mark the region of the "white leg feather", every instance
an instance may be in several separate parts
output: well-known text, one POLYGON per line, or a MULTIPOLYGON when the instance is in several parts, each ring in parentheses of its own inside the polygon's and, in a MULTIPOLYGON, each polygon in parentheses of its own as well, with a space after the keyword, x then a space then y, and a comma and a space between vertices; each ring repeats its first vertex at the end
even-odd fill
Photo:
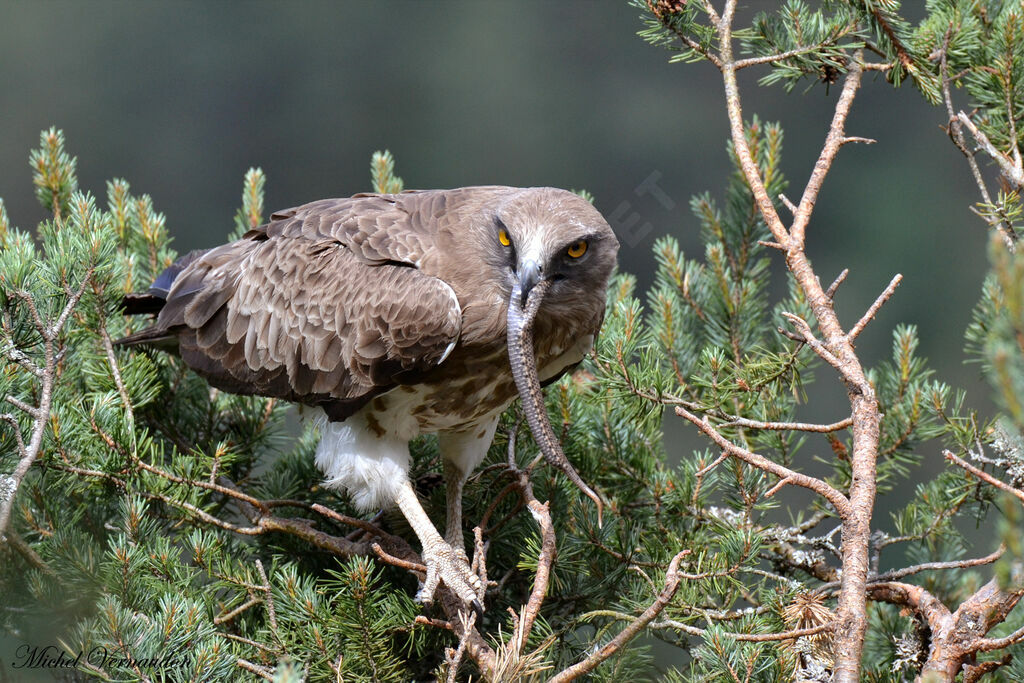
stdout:
POLYGON ((356 507, 364 511, 371 511, 392 505, 403 482, 407 482, 410 463, 408 440, 388 433, 379 435, 368 426, 365 415, 360 411, 343 422, 329 422, 324 415, 319 421, 322 437, 316 452, 316 463, 326 476, 325 486, 345 490, 356 507))

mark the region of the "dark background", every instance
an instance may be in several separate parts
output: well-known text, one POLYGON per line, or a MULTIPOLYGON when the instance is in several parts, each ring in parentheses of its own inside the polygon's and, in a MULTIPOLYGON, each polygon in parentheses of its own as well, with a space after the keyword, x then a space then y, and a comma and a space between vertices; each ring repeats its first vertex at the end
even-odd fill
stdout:
MULTIPOLYGON (((0 189, 13 223, 27 229, 45 216, 33 195, 27 159, 43 127, 62 127, 78 164, 80 185, 103 198, 107 178, 123 177, 164 211, 178 252, 220 244, 231 229, 245 169, 258 164, 267 172, 267 212, 328 196, 343 196, 369 189, 368 161, 373 150, 388 148, 397 156, 398 172, 412 189, 476 184, 545 185, 587 189, 623 239, 620 264, 648 284, 654 263, 650 248, 657 234, 674 233, 691 257, 703 254, 688 198, 707 189, 720 196, 729 168, 726 150, 727 129, 720 79, 710 64, 668 64, 669 54, 638 39, 639 12, 621 0, 409 2, 16 2, 0 0, 0 189), (652 176, 670 201, 636 192, 652 176)), ((836 301, 841 318, 851 326, 897 271, 906 277, 895 297, 857 343, 869 366, 890 353, 892 327, 901 320, 920 326, 922 354, 930 358, 941 379, 970 388, 969 401, 986 408, 988 390, 977 381, 978 367, 963 365, 963 334, 985 273, 986 234, 981 221, 967 210, 976 197, 966 164, 941 129, 944 110, 928 106, 909 85, 896 92, 877 74, 868 74, 849 121, 847 134, 876 138, 878 145, 844 147, 824 188, 808 233, 808 249, 822 280, 830 280, 845 266, 852 270, 836 301)), ((823 141, 839 88, 810 83, 791 94, 755 86, 759 72, 743 72, 745 114, 782 122, 786 133, 784 167, 796 202, 823 141)), ((800 418, 834 421, 847 410, 840 384, 822 369, 820 395, 800 418)), ((770 2, 743 4, 740 21, 770 2)), ((942 467, 938 449, 927 455, 933 467, 942 467)))

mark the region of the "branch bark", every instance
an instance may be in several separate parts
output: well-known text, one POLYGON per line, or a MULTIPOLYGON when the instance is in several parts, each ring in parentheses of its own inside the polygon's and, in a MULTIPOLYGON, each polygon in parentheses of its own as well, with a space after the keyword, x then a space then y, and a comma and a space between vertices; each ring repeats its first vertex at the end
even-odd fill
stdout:
POLYGON ((853 346, 853 340, 844 330, 834 310, 832 298, 822 287, 804 250, 805 232, 823 183, 839 150, 846 143, 845 123, 861 82, 863 50, 859 50, 851 60, 823 147, 794 214, 792 225, 787 229, 768 194, 759 168, 747 143, 732 43, 731 24, 736 5, 735 0, 728 0, 718 27, 723 82, 732 142, 757 207, 776 241, 786 249, 786 265, 810 304, 821 333, 819 353, 836 369, 846 388, 851 407, 853 446, 850 456, 852 480, 846 506, 837 507, 842 523, 842 554, 843 568, 837 613, 836 644, 837 657, 833 680, 839 683, 855 683, 859 680, 860 662, 867 625, 865 592, 869 567, 870 527, 876 492, 875 472, 879 439, 880 413, 876 396, 853 346))
MULTIPOLYGON (((17 492, 24 478, 39 455, 49 419, 55 385, 57 380, 59 356, 58 339, 64 325, 81 298, 92 279, 94 270, 90 268, 85 274, 77 291, 68 292, 68 301, 51 325, 42 319, 31 295, 27 292, 17 292, 16 296, 27 305, 37 332, 43 340, 43 364, 40 374, 33 372, 39 379, 39 400, 37 406, 19 406, 33 417, 30 437, 27 444, 22 445, 22 438, 19 431, 17 438, 19 446, 19 462, 15 469, 6 479, 3 495, 0 499, 0 541, 6 540, 6 533, 11 517, 17 492)), ((8 395, 7 400, 16 406, 20 402, 14 397, 8 395)), ((14 420, 14 430, 19 430, 14 420)))

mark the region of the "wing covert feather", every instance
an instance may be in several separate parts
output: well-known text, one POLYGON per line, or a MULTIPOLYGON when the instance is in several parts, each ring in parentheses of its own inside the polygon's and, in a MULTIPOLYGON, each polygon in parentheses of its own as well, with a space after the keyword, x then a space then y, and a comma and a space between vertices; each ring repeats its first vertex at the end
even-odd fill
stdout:
POLYGON ((412 266, 432 247, 428 231, 399 229, 399 218, 410 215, 378 197, 365 197, 353 208, 356 198, 317 202, 273 216, 271 223, 239 241, 210 250, 189 264, 175 280, 157 325, 178 334, 183 359, 213 383, 233 392, 276 396, 304 402, 323 403, 332 399, 353 402, 414 378, 440 364, 461 332, 461 310, 455 292, 444 282, 412 266))

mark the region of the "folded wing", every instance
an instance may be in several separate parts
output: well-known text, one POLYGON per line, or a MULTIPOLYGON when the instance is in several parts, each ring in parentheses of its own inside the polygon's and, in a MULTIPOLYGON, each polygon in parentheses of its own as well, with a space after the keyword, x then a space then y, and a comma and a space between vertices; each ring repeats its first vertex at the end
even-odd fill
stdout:
MULTIPOLYGON (((176 340, 182 359, 213 384, 232 393, 267 395, 325 407, 332 418, 342 419, 376 395, 401 383, 410 383, 445 360, 459 336, 462 312, 454 292, 446 283, 419 270, 417 265, 433 248, 432 225, 419 221, 407 206, 421 204, 420 196, 403 196, 401 208, 390 197, 370 196, 321 201, 274 215, 270 223, 250 232, 241 240, 188 257, 192 260, 168 268, 174 281, 158 278, 167 297, 154 326, 121 341, 131 344, 176 340)), ((422 192, 422 204, 444 201, 422 192)))

